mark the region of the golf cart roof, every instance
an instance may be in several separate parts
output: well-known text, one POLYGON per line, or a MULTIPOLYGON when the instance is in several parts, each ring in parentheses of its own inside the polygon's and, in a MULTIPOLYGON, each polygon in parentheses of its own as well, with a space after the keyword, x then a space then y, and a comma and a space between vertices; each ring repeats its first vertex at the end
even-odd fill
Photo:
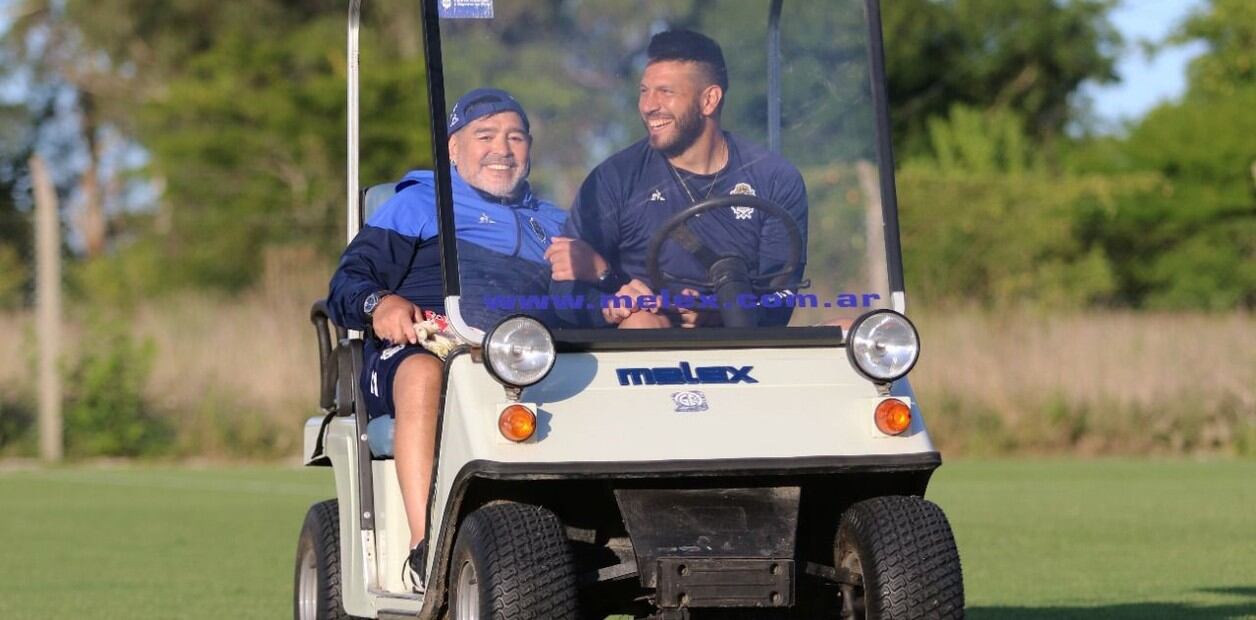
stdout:
MULTIPOLYGON (((468 276, 459 261, 459 239, 452 196, 458 171, 450 166, 448 115, 460 95, 479 87, 509 90, 527 111, 532 139, 529 182, 535 196, 564 210, 571 209, 586 178, 607 159, 641 141, 646 134, 636 100, 652 35, 680 27, 708 35, 723 48, 729 81, 720 124, 742 149, 775 154, 797 169, 805 186, 805 211, 799 216, 805 269, 788 289, 807 297, 783 326, 684 330, 575 329, 551 323, 560 341, 614 346, 670 344, 705 347, 721 341, 745 344, 840 342, 840 333, 832 327, 876 308, 905 308, 878 0, 746 0, 682 1, 426 0, 422 3, 432 144, 447 308, 460 334, 476 342, 492 325, 471 311, 468 276)), ((350 22, 350 220, 357 218, 355 26, 350 22)), ((698 177, 680 178, 680 189, 705 186, 708 199, 721 178, 698 177)), ((755 209, 733 206, 739 218, 755 209)), ((643 208, 645 203, 623 205, 624 209, 643 208)), ((757 192, 738 186, 730 193, 757 192)), ((669 194, 653 193, 662 202, 669 194)), ((757 195, 770 198, 761 186, 757 195)))

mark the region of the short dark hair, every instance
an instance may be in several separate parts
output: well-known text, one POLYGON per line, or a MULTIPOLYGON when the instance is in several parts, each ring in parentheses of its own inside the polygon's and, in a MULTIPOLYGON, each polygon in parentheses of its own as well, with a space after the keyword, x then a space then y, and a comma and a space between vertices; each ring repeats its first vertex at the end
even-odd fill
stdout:
POLYGON ((661 32, 652 37, 647 50, 648 64, 663 61, 681 61, 698 63, 706 74, 709 81, 720 86, 726 94, 729 87, 727 70, 721 48, 714 40, 700 33, 685 29, 678 29, 661 32))

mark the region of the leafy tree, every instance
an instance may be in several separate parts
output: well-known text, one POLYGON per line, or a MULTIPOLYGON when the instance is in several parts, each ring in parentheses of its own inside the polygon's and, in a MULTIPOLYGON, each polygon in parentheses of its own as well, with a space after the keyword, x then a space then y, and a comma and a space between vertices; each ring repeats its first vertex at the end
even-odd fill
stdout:
MULTIPOLYGON (((145 176, 160 193, 160 205, 152 217, 131 220, 139 235, 113 259, 123 264, 93 273, 131 274, 132 295, 172 286, 193 285, 238 288, 254 280, 264 245, 285 243, 314 244, 332 253, 343 241, 345 79, 343 2, 267 0, 244 5, 197 0, 161 3, 132 0, 29 0, 52 7, 56 25, 75 45, 61 54, 69 59, 48 71, 61 76, 76 62, 96 67, 118 80, 120 87, 94 96, 100 109, 124 110, 118 127, 148 150, 145 176)), ((363 152, 362 180, 369 182, 396 179, 405 169, 429 160, 430 148, 423 126, 426 111, 417 4, 401 0, 369 2, 364 36, 363 143, 372 146, 363 152)))
POLYGON ((26 92, 24 104, 35 128, 26 145, 37 151, 49 162, 54 182, 63 200, 63 218, 71 225, 78 248, 87 258, 102 256, 110 239, 111 210, 116 212, 124 191, 122 170, 127 145, 118 130, 127 123, 128 111, 123 101, 131 81, 126 73, 102 60, 72 19, 73 3, 59 0, 19 0, 13 4, 13 22, 0 39, 0 52, 6 59, 0 74, 14 90, 26 92))
MULTIPOLYGON (((239 288, 253 282, 262 249, 269 244, 315 243, 329 256, 343 243, 344 110, 343 3, 333 0, 261 0, 245 5, 194 0, 153 3, 142 0, 23 0, 55 8, 67 41, 60 72, 78 61, 116 79, 117 87, 95 96, 96 106, 119 132, 143 145, 149 157, 143 174, 161 194, 159 209, 151 217, 131 221, 132 241, 109 265, 96 265, 80 274, 80 282, 125 281, 109 294, 136 297, 147 291, 189 284, 239 288)), ((1105 19, 1109 0, 898 0, 883 3, 893 119, 901 156, 952 154, 970 160, 979 154, 963 152, 969 128, 956 118, 937 126, 958 103, 973 111, 970 121, 995 109, 1003 132, 1014 122, 1025 143, 1002 145, 1026 153, 1056 135, 1073 114, 1069 96, 1084 79, 1112 80, 1113 49, 1119 40, 1105 19), (949 139, 951 151, 930 149, 949 139)), ((446 56, 449 96, 484 83, 508 88, 528 102, 540 151, 559 155, 584 152, 567 144, 593 145, 586 152, 606 155, 631 140, 639 128, 632 94, 616 90, 641 70, 642 55, 593 53, 606 46, 641 50, 660 23, 660 6, 605 2, 596 13, 580 3, 551 2, 527 10, 521 4, 499 3, 491 35, 446 56), (591 107, 609 121, 597 127, 574 126, 569 111, 591 107), (543 26, 553 30, 552 44, 521 51, 517 43, 543 26), (492 66, 486 73, 461 69, 492 66)), ((405 169, 426 164, 429 152, 416 3, 405 0, 374 0, 366 5, 362 181, 370 183, 394 179, 405 169)), ((816 161, 868 159, 870 119, 843 113, 868 93, 831 92, 835 70, 856 82, 868 69, 852 59, 862 56, 861 13, 828 2, 786 3, 786 58, 824 41, 832 56, 790 66, 784 82, 788 101, 807 101, 807 94, 856 102, 809 115, 807 109, 785 109, 786 138, 826 136, 834 151, 814 152, 816 161)), ((733 76, 761 74, 765 10, 760 2, 687 1, 668 6, 668 25, 696 27, 724 42, 733 76), (743 13, 764 19, 729 20, 725 15, 743 13)), ((730 96, 727 124, 754 139, 762 139, 766 93, 761 82, 736 78, 730 96)), ((553 160, 537 166, 535 178, 547 188, 575 186, 595 161, 553 160)))
POLYGON ((22 162, 28 151, 24 146, 26 141, 21 125, 25 118, 20 108, 0 106, 0 307, 8 307, 18 304, 21 300, 31 274, 27 273, 25 258, 31 255, 30 221, 27 213, 17 207, 16 194, 22 162))
POLYGON ((1209 51, 1192 62, 1189 71, 1191 97, 1226 95, 1256 85, 1256 4, 1246 0, 1212 0, 1206 9, 1195 11, 1167 41, 1170 45, 1199 40, 1209 45, 1209 51))
POLYGON ((889 89, 896 146, 903 155, 917 155, 927 152, 929 119, 945 116, 956 103, 980 109, 1001 108, 1013 110, 1024 120, 1026 135, 1038 144, 1056 139, 1076 113, 1072 96, 1083 81, 1115 82, 1114 66, 1121 39, 1107 17, 1113 0, 893 0, 882 3, 889 89))
POLYGON ((1029 170, 1042 170, 1042 162, 1029 138, 1025 136, 1022 122, 1015 114, 1005 110, 995 110, 987 114, 964 106, 956 105, 947 118, 933 118, 928 121, 928 128, 933 161, 940 172, 957 174, 972 173, 990 174, 999 173, 1018 175, 1029 170))
POLYGON ((1225 309, 1256 306, 1256 142, 1250 137, 1256 134, 1256 75, 1256 5, 1244 0, 1215 0, 1187 18, 1169 42, 1204 41, 1209 49, 1191 64, 1189 88, 1182 101, 1161 105, 1135 125, 1126 139, 1093 141, 1074 161, 1079 170, 1111 174, 1126 171, 1157 172, 1166 182, 1153 190, 1126 198, 1110 209, 1094 211, 1085 233, 1103 244, 1117 266, 1122 301, 1134 305, 1161 308, 1196 308, 1225 309))
POLYGON ((918 156, 906 162, 898 175, 905 277, 914 298, 930 305, 975 304, 990 306, 1018 305, 1065 308, 1114 303, 1118 296, 1118 273, 1108 249, 1088 227, 1131 197, 1144 195, 1164 186, 1163 179, 1153 173, 1063 174, 1050 170, 1023 131, 1023 123, 1012 113, 1000 110, 985 113, 957 105, 946 119, 930 119, 930 156, 918 156))

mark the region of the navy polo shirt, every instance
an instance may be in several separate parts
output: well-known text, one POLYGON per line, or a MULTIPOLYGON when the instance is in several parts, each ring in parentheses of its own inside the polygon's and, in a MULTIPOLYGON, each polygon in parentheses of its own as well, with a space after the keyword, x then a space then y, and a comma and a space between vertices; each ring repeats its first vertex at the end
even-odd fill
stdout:
MULTIPOLYGON (((585 241, 627 277, 641 279, 657 291, 658 283, 650 282, 645 259, 652 236, 672 215, 706 198, 734 194, 751 194, 779 205, 794 217, 802 236, 804 265, 807 236, 807 200, 805 186, 800 171, 779 155, 725 131, 724 136, 729 146, 728 163, 713 175, 699 175, 676 169, 644 139, 605 160, 586 178, 575 201, 564 231, 585 241)), ((731 207, 708 212, 689 221, 689 226, 704 245, 719 255, 738 255, 746 261, 752 276, 779 271, 787 260, 789 245, 784 224, 776 217, 766 217, 757 210, 744 207, 731 207)), ((677 244, 669 239, 660 250, 660 268, 667 273, 695 280, 708 280, 705 266, 677 244)), ((770 323, 783 324, 779 316, 770 323)), ((803 275, 801 264, 796 276, 803 275)))

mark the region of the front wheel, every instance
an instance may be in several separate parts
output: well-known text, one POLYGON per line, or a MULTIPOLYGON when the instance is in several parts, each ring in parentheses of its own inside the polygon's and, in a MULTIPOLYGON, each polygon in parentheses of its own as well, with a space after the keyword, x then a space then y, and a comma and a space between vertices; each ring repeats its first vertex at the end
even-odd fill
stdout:
POLYGON ((311 506, 306 516, 298 543, 294 581, 294 620, 355 620, 343 609, 340 559, 338 502, 334 499, 317 503, 311 506))
POLYGON ((452 557, 449 600, 451 620, 575 620, 578 616, 578 595, 573 562, 562 523, 551 511, 537 506, 506 502, 484 506, 468 515, 459 529, 452 557))
POLYGON ((951 528, 942 510, 931 502, 915 496, 883 496, 856 503, 844 512, 839 528, 835 551, 837 567, 847 576, 840 587, 843 619, 864 620, 897 620, 960 619, 964 617, 963 581, 959 556, 951 528))

